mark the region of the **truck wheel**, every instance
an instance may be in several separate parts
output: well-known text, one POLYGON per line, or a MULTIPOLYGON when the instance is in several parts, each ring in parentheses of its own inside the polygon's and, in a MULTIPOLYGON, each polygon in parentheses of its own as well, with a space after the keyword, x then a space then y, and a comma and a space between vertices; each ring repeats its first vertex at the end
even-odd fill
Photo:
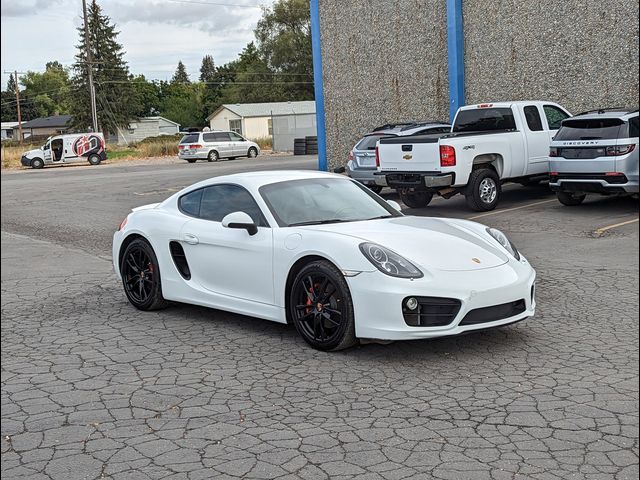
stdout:
POLYGON ((44 166, 44 162, 42 159, 38 158, 34 158, 31 162, 31 167, 34 169, 42 169, 44 166))
POLYGON ((476 211, 486 211, 493 210, 496 206, 499 200, 501 193, 501 186, 499 176, 494 170, 487 168, 481 168, 473 171, 470 176, 465 194, 467 205, 472 209, 476 211))
POLYGON ((400 192, 400 199, 407 207, 412 208, 423 208, 429 205, 433 197, 433 194, 429 192, 408 192, 406 193, 400 192))
POLYGON ((97 155, 90 155, 88 159, 88 161, 90 164, 95 166, 100 164, 101 162, 101 160, 99 156, 97 155))
POLYGON ((370 186, 369 185, 369 189, 375 193, 378 194, 380 194, 383 188, 382 186, 374 185, 370 186))
POLYGON ((576 206, 581 204, 585 200, 586 196, 585 194, 574 194, 576 193, 558 191, 556 194, 559 202, 566 206, 576 206))

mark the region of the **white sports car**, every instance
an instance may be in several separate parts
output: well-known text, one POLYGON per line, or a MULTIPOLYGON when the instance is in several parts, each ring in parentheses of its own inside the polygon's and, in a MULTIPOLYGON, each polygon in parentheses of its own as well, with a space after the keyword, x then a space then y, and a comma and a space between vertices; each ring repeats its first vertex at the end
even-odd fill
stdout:
POLYGON ((338 175, 318 172, 276 171, 248 173, 211 178, 186 188, 161 203, 134 208, 114 235, 113 254, 115 271, 121 277, 127 299, 140 310, 164 308, 170 300, 220 309, 283 323, 292 323, 305 341, 319 350, 340 350, 354 345, 360 339, 397 340, 445 336, 514 323, 533 315, 535 271, 502 232, 465 220, 403 216, 396 202, 388 202, 351 179, 338 175))

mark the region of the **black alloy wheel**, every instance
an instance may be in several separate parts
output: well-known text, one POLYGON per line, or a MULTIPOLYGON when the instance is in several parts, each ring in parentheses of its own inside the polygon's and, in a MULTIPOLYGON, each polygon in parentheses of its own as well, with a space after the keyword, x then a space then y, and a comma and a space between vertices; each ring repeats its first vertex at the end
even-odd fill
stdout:
POLYGON ((353 305, 347 284, 341 272, 328 261, 315 261, 303 267, 296 277, 291 288, 289 305, 291 318, 298 332, 306 342, 316 349, 326 351, 336 351, 351 347, 356 343, 353 305))
POLYGON ((125 293, 131 304, 141 310, 152 310, 164 308, 167 304, 162 295, 159 266, 154 252, 151 246, 143 239, 136 239, 128 245, 123 255, 120 269, 125 293))

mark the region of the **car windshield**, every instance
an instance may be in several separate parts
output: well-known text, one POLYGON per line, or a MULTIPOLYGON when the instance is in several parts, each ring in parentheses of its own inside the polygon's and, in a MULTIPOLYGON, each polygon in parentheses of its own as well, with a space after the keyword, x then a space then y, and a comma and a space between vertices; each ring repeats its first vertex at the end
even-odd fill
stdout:
POLYGON ((352 180, 337 178, 314 178, 280 182, 260 187, 260 193, 280 227, 324 224, 356 221, 401 216, 401 214, 394 209, 384 200, 371 192, 365 187, 352 180))
POLYGON ((364 137, 355 147, 356 150, 375 150, 378 141, 385 138, 395 137, 397 135, 387 134, 373 134, 364 137))

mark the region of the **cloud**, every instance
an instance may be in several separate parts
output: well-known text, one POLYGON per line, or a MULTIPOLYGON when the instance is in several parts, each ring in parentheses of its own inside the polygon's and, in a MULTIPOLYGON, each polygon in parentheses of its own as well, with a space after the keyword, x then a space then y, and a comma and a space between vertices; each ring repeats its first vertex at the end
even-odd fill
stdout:
POLYGON ((183 1, 172 1, 134 0, 126 2, 109 2, 104 4, 104 9, 117 24, 121 25, 132 22, 146 23, 152 25, 172 25, 197 29, 211 35, 228 34, 254 27, 263 12, 260 8, 249 8, 237 6, 221 6, 222 0, 214 4, 192 3, 187 0, 183 1))
POLYGON ((1 0, 1 11, 3 17, 21 17, 34 15, 34 12, 43 12, 63 2, 65 0, 27 0, 18 2, 14 0, 1 0))

